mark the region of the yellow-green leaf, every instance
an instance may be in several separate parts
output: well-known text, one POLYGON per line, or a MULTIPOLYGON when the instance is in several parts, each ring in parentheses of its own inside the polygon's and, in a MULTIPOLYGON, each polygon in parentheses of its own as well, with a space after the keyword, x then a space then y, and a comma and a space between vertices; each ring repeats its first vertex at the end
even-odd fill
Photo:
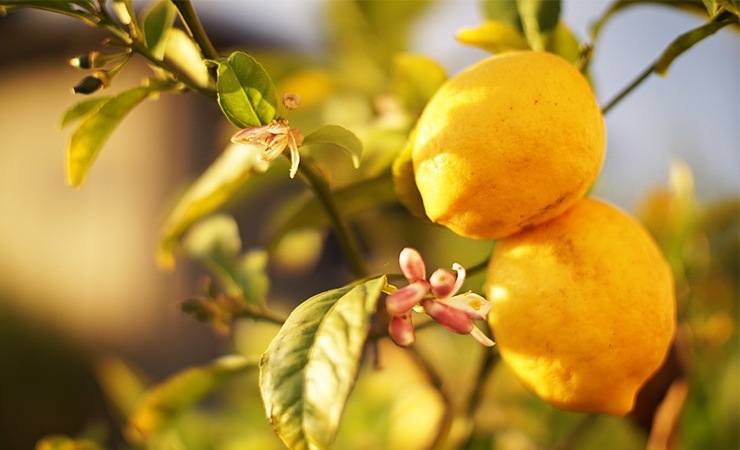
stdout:
POLYGON ((71 137, 67 151, 67 180, 70 185, 76 187, 81 187, 85 180, 100 150, 115 128, 128 112, 145 99, 160 92, 162 85, 158 83, 152 83, 146 86, 138 87, 121 93, 104 101, 84 117, 71 137))
POLYGON ((192 407, 197 403, 234 376, 257 367, 257 361, 238 355, 233 355, 219 358, 212 363, 204 366, 189 368, 176 374, 150 389, 144 396, 129 420, 127 430, 127 435, 136 441, 143 442, 155 435, 164 428, 179 414, 192 407))
POLYGON ((404 101, 408 110, 415 114, 420 114, 427 102, 447 78, 446 70, 436 61, 423 55, 408 53, 398 53, 393 56, 392 63, 392 85, 394 93, 404 101))
POLYGON ((200 51, 191 39, 181 30, 177 28, 173 28, 169 30, 164 57, 175 66, 179 68, 193 80, 198 86, 205 87, 209 85, 209 75, 207 67, 204 60, 202 59, 200 51))
POLYGON ((673 41, 669 45, 663 52, 654 65, 654 71, 663 77, 672 62, 680 55, 705 38, 712 35, 725 26, 738 23, 738 16, 732 16, 731 19, 720 22, 712 22, 699 27, 681 35, 673 41))
POLYGON ((182 235, 194 222, 215 211, 229 201, 238 191, 252 174, 264 172, 269 164, 261 161, 257 158, 264 148, 261 144, 230 144, 205 171, 186 191, 181 197, 166 219, 160 233, 160 246, 158 254, 158 261, 164 267, 174 267, 174 251, 182 235))
POLYGON ((87 99, 73 105, 65 111, 60 122, 60 127, 64 127, 74 121, 78 120, 87 115, 107 101, 112 97, 99 97, 95 98, 87 99))
POLYGON ((260 365, 260 387, 266 411, 276 433, 291 450, 330 449, 334 441, 345 405, 354 386, 361 363, 363 351, 370 328, 370 319, 375 312, 382 290, 386 284, 386 276, 381 276, 357 285, 352 285, 319 294, 301 303, 290 315, 263 355, 260 365))
POLYGON ((581 53, 580 45, 579 41, 572 31, 564 22, 560 21, 556 27, 552 31, 549 35, 547 41, 546 50, 559 55, 570 62, 575 63, 579 60, 581 53))
POLYGON ((476 28, 469 28, 461 30, 456 36, 457 40, 464 44, 477 47, 493 53, 497 53, 510 50, 521 50, 529 48, 529 44, 525 38, 516 29, 505 23, 493 20, 486 20, 476 28))
POLYGON ((362 143, 356 135, 350 131, 338 125, 326 125, 305 136, 303 143, 304 146, 318 144, 329 144, 334 145, 346 151, 351 158, 355 168, 359 167, 363 147, 362 143))
POLYGON ((144 35, 144 39, 147 47, 154 57, 161 60, 164 56, 167 43, 167 36, 174 23, 177 12, 171 1, 166 0, 160 0, 150 4, 143 12, 140 20, 144 35))

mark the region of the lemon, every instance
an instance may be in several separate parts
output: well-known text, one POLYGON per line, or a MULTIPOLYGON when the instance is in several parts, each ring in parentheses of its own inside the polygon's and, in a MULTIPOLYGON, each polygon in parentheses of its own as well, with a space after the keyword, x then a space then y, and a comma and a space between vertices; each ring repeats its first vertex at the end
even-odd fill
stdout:
POLYGON ((418 121, 413 139, 412 159, 416 184, 421 195, 427 216, 433 221, 444 225, 463 236, 482 239, 497 239, 557 216, 582 197, 595 179, 603 162, 605 150, 605 130, 602 115, 588 82, 572 64, 553 54, 533 51, 520 51, 502 54, 485 59, 464 70, 443 84, 427 104, 418 121))
POLYGON ((563 214, 548 222, 501 240, 493 252, 487 272, 486 294, 494 304, 488 318, 502 358, 524 384, 544 400, 563 409, 623 416, 632 409, 637 391, 661 365, 668 352, 675 331, 675 299, 672 273, 660 250, 646 230, 639 222, 612 206, 594 199, 582 199, 563 214))

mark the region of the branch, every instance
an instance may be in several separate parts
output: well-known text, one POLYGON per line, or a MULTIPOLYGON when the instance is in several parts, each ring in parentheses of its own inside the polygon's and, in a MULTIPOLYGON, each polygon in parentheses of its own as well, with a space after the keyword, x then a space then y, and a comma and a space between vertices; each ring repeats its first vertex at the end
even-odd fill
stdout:
POLYGON ((361 278, 368 276, 368 272, 361 257, 359 246, 344 217, 341 213, 335 202, 330 188, 328 184, 314 160, 308 156, 303 156, 299 167, 298 172, 306 182, 313 190, 315 194, 324 207, 333 225, 349 263, 355 276, 361 278))
POLYGON ((199 47, 203 56, 207 59, 215 60, 220 56, 211 42, 202 25, 199 18, 194 9, 190 0, 171 0, 173 4, 178 11, 185 27, 196 43, 199 47))

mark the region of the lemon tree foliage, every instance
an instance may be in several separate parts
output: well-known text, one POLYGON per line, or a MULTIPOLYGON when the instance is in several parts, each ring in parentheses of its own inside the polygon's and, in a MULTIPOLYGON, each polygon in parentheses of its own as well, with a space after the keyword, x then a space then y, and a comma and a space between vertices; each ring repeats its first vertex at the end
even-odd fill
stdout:
POLYGON ((260 63, 250 56, 243 52, 234 52, 227 58, 221 58, 209 63, 216 65, 218 74, 217 81, 218 102, 225 115, 233 124, 239 128, 255 127, 269 123, 276 116, 277 110, 275 87, 269 76, 260 63))
MULTIPOLYGON (((737 30, 739 10, 736 0, 614 0, 596 19, 587 40, 576 35, 560 15, 566 6, 555 0, 480 0, 480 20, 448 38, 493 53, 454 75, 435 59, 409 51, 416 21, 431 13, 435 2, 342 1, 327 4, 328 58, 275 52, 221 51, 215 49, 191 1, 110 1, 0 0, 0 17, 28 7, 72 18, 110 34, 104 48, 73 58, 73 67, 88 71, 74 92, 94 95, 67 108, 59 124, 73 129, 66 152, 68 184, 82 186, 103 146, 124 118, 144 101, 169 92, 200 94, 220 107, 225 122, 239 129, 199 152, 216 155, 175 200, 159 231, 158 262, 172 269, 178 256, 197 262, 208 274, 199 293, 181 303, 181 309, 232 339, 239 354, 184 369, 154 384, 118 359, 97 365, 101 388, 122 421, 124 446, 148 448, 479 448, 508 448, 513 433, 518 447, 603 448, 605 439, 634 447, 681 440, 698 448, 736 448, 739 442, 719 429, 730 428, 737 402, 706 402, 736 388, 737 370, 716 364, 731 351, 736 302, 737 262, 725 249, 736 249, 737 201, 707 214, 697 204, 689 168, 673 169, 669 189, 650 197, 641 216, 661 247, 632 216, 589 196, 604 161, 605 133, 603 115, 652 73, 664 75, 675 59, 722 28, 737 30), (704 23, 679 35, 611 101, 599 107, 587 75, 592 53, 600 51, 601 30, 614 16, 645 4, 661 5, 704 17, 704 23), (132 58, 142 58, 152 71, 143 84, 103 94, 132 58), (552 408, 625 417, 617 422, 560 413, 552 408), (421 404, 431 412, 419 419, 418 392, 430 393, 421 404), (313 296, 300 292, 302 277, 310 277, 313 296), (270 169, 286 162, 290 156, 291 172, 270 169), (435 429, 434 435, 415 436, 417 429, 435 429), (499 413, 495 422, 485 415, 492 407, 499 413), (334 149, 346 152, 352 161, 333 155, 334 149), (679 357, 693 350, 695 364, 679 357), (445 331, 474 336, 457 340, 445 331)), ((99 437, 49 435, 36 448, 106 448, 99 437)))
POLYGON ((142 29, 146 46, 150 49, 154 57, 160 59, 164 57, 169 32, 173 26, 176 16, 176 10, 172 3, 168 1, 160 1, 155 3, 151 3, 142 14, 142 29))
POLYGON ((191 407, 230 379, 248 370, 257 368, 257 361, 238 355, 222 357, 208 365, 189 368, 168 378, 145 392, 130 417, 127 431, 133 439, 143 442, 157 433, 175 419, 178 414, 191 407))
POLYGON ((69 111, 63 119, 63 124, 75 119, 81 120, 70 139, 67 151, 67 179, 69 184, 75 187, 81 187, 102 147, 122 119, 136 106, 149 97, 155 96, 162 90, 169 87, 159 82, 153 81, 146 85, 129 90, 115 96, 97 101, 87 101, 69 111))
POLYGON ((384 276, 356 285, 352 285, 319 294, 301 303, 291 314, 262 357, 260 385, 267 414, 277 434, 290 449, 323 449, 330 448, 336 436, 343 410, 358 375, 364 346, 370 329, 370 321, 387 281, 384 276))

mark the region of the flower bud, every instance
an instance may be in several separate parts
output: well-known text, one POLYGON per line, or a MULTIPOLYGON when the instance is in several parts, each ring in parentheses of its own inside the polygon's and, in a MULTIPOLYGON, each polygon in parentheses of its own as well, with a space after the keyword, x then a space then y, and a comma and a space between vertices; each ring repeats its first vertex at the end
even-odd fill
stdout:
POLYGON ((73 87, 73 92, 77 94, 91 94, 99 90, 108 86, 110 80, 106 71, 99 71, 82 79, 77 85, 73 87))
POLYGON ((475 327, 470 317, 463 312, 443 304, 431 299, 427 299, 421 303, 428 315, 429 315, 443 326, 451 331, 461 334, 469 334, 475 327))
POLYGON ((429 282, 431 286, 431 291, 436 298, 446 298, 453 294, 453 290, 456 282, 456 277, 447 270, 440 268, 435 271, 429 278, 429 282))
POLYGON ((392 317, 389 326, 388 331, 391 338, 397 345, 404 347, 411 345, 415 341, 415 336, 411 314, 406 314, 392 317))
POLYGON ((399 265, 403 275, 408 281, 412 283, 418 280, 424 280, 426 277, 426 269, 424 261, 418 251, 412 248, 408 247, 402 250, 399 256, 399 265))
POLYGON ((400 289, 387 297, 386 302, 386 309, 389 314, 393 316, 402 315, 408 313, 416 304, 420 302, 429 291, 429 283, 424 280, 419 280, 400 289))

